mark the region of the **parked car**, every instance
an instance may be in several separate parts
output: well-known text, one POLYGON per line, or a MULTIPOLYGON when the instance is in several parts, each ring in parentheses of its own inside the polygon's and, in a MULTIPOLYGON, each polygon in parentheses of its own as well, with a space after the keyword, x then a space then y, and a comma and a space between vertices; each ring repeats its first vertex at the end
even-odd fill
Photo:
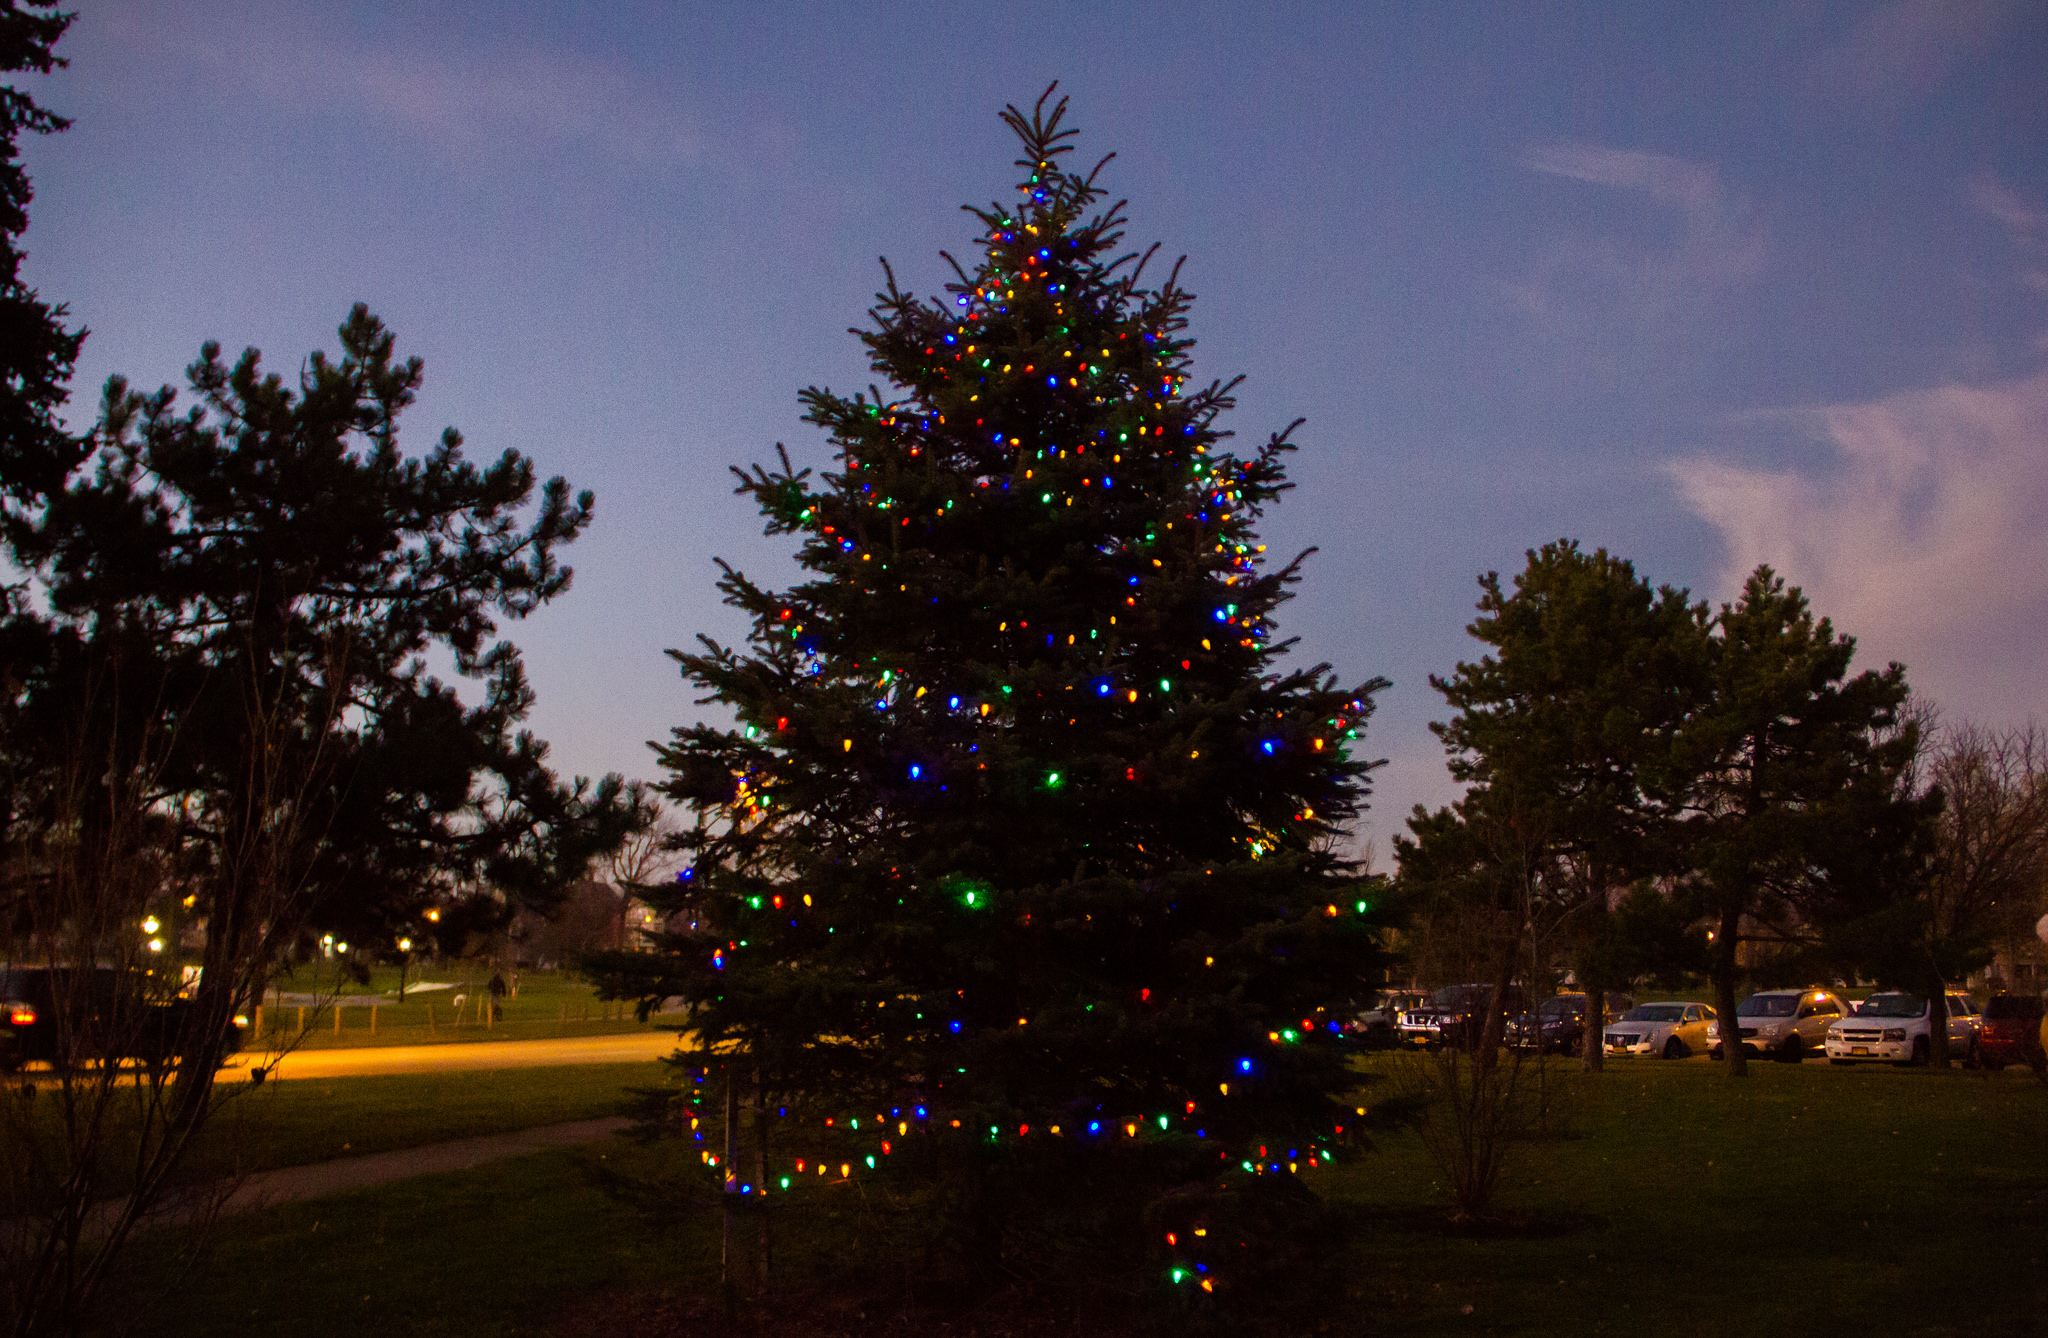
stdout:
POLYGON ((1966 993, 1949 994, 1950 1016, 1963 1016, 1969 1024, 1973 1039, 1981 1037, 1983 1019, 1982 1008, 1966 993))
MULTIPOLYGON (((1857 1062, 1888 1062, 1917 1065, 1928 1062, 1932 1024, 1930 1001, 1923 995, 1892 991, 1873 994, 1856 1006, 1855 1013, 1831 1024, 1824 1045, 1831 1064, 1845 1065, 1857 1062)), ((1977 1041, 1967 999, 1950 993, 1947 997, 1949 1015, 1946 1026, 1952 1056, 1971 1063, 1977 1041)))
POLYGON ((1641 1004, 1630 1010, 1605 1030, 1603 1038, 1607 1053, 1661 1056, 1666 1059, 1683 1058, 1709 1047, 1709 1029, 1716 1016, 1710 1006, 1688 1001, 1660 1001, 1641 1004))
POLYGON ((2044 1055, 2042 1032, 2045 1000, 2039 995, 2018 995, 2001 993, 1992 997, 1984 1007, 1978 1041, 1978 1062, 1982 1067, 1996 1071, 2011 1063, 2027 1064, 2038 1072, 2048 1071, 2048 1055, 2044 1055))
MULTIPOLYGON (((1823 1049, 1828 1028, 1847 1012, 1839 996, 1825 989, 1759 991, 1738 1004, 1736 1024, 1744 1050, 1795 1063, 1823 1049)), ((1724 1054, 1719 1020, 1709 1024, 1710 1055, 1718 1060, 1724 1054)))
POLYGON ((1434 1046, 1441 1042, 1441 1027, 1444 1017, 1458 1012, 1466 996, 1482 994, 1490 987, 1472 984, 1441 987, 1429 994, 1423 1001, 1403 1011, 1397 1029, 1400 1042, 1405 1045, 1434 1046))
MULTIPOLYGON (((1508 1030, 1509 1043, 1523 1049, 1536 1049, 1542 1052, 1574 1053, 1583 1041, 1586 997, 1583 993, 1562 993, 1544 1001, 1533 1011, 1524 1013, 1510 1023, 1508 1030)), ((1620 992, 1607 992, 1602 1028, 1635 1006, 1632 998, 1620 992)))
MULTIPOLYGON (((1493 991, 1490 984, 1469 983, 1440 988, 1431 995, 1428 1004, 1403 1012, 1399 1028, 1401 1040, 1404 1044, 1429 1045, 1451 1044, 1468 1047, 1476 1044, 1493 991)), ((1511 985, 1505 1004, 1511 1015, 1523 1006, 1521 989, 1511 985)))
MULTIPOLYGON (((14 1071, 33 1061, 57 1067, 129 1059, 163 1064, 180 1056, 193 1005, 156 977, 109 967, 77 968, 0 965, 0 1070, 14 1071)), ((232 1023, 226 1051, 240 1050, 245 1022, 238 1016, 232 1023)))
POLYGON ((1370 1008, 1359 1014, 1347 1027, 1348 1032, 1369 1047, 1380 1048, 1393 1046, 1401 1040, 1399 1031, 1402 1012, 1426 1006, 1429 1000, 1429 994, 1416 990, 1389 990, 1383 992, 1370 1008))

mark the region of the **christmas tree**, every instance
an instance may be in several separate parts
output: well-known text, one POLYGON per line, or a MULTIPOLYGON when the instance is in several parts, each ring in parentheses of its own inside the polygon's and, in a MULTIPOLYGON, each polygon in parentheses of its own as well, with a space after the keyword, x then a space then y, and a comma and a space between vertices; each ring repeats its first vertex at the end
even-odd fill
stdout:
MULTIPOLYGON (((661 753, 669 792, 698 815, 658 956, 607 961, 612 992, 689 996, 702 1046, 761 1077, 776 1136, 744 1166, 707 1144, 701 1156, 732 1188, 775 1193, 854 1175, 930 1172, 973 1199, 995 1168, 1057 1168, 1100 1185, 1137 1167, 1150 1190, 1305 1173, 1337 1155, 1349 1111, 1341 1023, 1378 971, 1372 884, 1340 850, 1372 765, 1353 756, 1380 679, 1343 688, 1325 666, 1289 668, 1273 622, 1301 563, 1269 566, 1253 525, 1284 488, 1285 432, 1243 458, 1222 448, 1233 383, 1190 387, 1185 290, 1141 285, 1145 257, 1118 253, 1123 218, 1094 182, 1062 167, 1073 134, 1047 93, 1030 114, 1004 112, 1023 145, 1021 199, 978 209, 980 262, 936 301, 910 297, 890 274, 863 339, 889 392, 803 391, 807 419, 829 433, 839 468, 816 479, 790 461, 740 474, 773 533, 797 537, 806 580, 776 593, 727 568, 720 589, 753 620, 747 648, 674 652, 686 677, 734 714, 737 726, 680 728, 661 753)), ((1170 1272, 1186 1288, 1218 1285, 1195 1241, 1175 1233, 1170 1272)))

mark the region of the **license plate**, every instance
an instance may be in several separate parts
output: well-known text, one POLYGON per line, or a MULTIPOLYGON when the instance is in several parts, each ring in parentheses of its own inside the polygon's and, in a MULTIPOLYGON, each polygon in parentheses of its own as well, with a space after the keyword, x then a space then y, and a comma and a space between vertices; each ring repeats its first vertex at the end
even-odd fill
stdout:
POLYGON ((1856 1046, 1852 1048, 1852 1054, 1857 1055, 1863 1055, 1867 1056, 1871 1052, 1867 1046, 1856 1046))

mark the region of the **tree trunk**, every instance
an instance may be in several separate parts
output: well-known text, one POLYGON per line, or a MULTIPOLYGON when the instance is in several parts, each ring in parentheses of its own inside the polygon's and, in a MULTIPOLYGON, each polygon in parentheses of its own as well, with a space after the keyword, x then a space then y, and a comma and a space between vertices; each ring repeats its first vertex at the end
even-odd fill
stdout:
POLYGON ((737 1163, 739 1152, 739 1095, 736 1071, 732 1063, 725 1065, 724 1144, 721 1210, 721 1285, 729 1299, 733 1280, 733 1231, 734 1221, 733 1200, 738 1188, 737 1163))
POLYGON ((1585 955, 1581 983, 1586 992, 1581 1041, 1581 1064, 1583 1073, 1600 1072, 1604 1066, 1605 995, 1609 986, 1606 936, 1609 931, 1607 897, 1608 890, 1604 880, 1596 884, 1592 894, 1592 921, 1587 940, 1590 949, 1585 955))
POLYGON ((1580 1055, 1582 1072, 1590 1073, 1602 1071, 1604 1064, 1605 995, 1608 985, 1603 967, 1594 966, 1586 974, 1583 983, 1586 990, 1586 997, 1582 1009, 1582 1034, 1580 1040, 1580 1055))
POLYGON ((1739 942, 1740 909, 1738 904, 1724 904, 1716 937, 1713 959, 1713 976, 1717 1021, 1727 1078, 1738 1079, 1747 1077, 1747 1066, 1736 1015, 1736 953, 1739 942))
POLYGON ((758 1290, 765 1295, 772 1259, 772 1249, 769 1217, 766 1210, 768 1189, 768 1125, 761 1071, 758 1067, 754 1070, 753 1111, 755 1136, 756 1182, 763 1201, 758 1206, 758 1290))
POLYGON ((1479 1032, 1474 1041, 1473 1059, 1475 1070, 1482 1072, 1491 1069, 1496 1062, 1504 1036, 1506 1000, 1515 975, 1520 944, 1519 914, 1510 914, 1507 918, 1515 923, 1502 943, 1496 959, 1491 992, 1479 1032))
POLYGON ((1948 1012, 1944 982, 1936 971, 1930 970, 1926 985, 1929 1012, 1928 1065, 1930 1069, 1947 1069, 1951 1063, 1948 1029, 1948 1012))
POLYGON ((958 1281, 977 1291, 985 1291, 1001 1285, 1004 1229, 1002 1198, 983 1148, 970 1137, 953 1136, 942 1140, 938 1151, 945 1169, 944 1237, 958 1281))

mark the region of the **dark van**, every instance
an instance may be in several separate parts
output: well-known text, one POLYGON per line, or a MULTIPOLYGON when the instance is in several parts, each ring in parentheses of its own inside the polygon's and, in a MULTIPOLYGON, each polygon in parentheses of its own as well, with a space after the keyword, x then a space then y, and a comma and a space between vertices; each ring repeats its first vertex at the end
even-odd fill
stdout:
MULTIPOLYGON (((0 1070, 14 1071, 33 1061, 59 1068, 97 1061, 139 1060, 151 1064, 167 1063, 182 1054, 193 1005, 151 975, 109 967, 85 968, 0 965, 0 1070)), ((238 1020, 231 1025, 227 1051, 239 1050, 243 1030, 238 1020)))

